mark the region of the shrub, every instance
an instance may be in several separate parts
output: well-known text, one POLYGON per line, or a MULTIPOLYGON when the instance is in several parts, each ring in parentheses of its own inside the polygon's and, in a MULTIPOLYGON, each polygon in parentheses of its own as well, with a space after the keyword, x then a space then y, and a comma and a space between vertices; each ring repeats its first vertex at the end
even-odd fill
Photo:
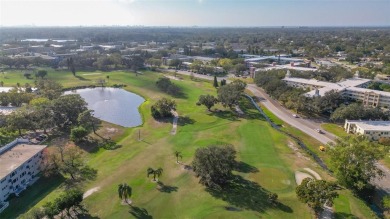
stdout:
POLYGON ((383 145, 388 146, 390 146, 390 138, 381 137, 378 142, 383 145))

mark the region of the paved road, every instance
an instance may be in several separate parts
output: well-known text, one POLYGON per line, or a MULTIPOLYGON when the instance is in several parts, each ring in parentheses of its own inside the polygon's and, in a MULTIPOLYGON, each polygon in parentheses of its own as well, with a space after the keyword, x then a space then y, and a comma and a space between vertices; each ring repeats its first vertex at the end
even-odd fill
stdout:
POLYGON ((279 118, 285 122, 307 134, 321 142, 321 143, 326 144, 329 142, 333 142, 334 136, 328 133, 322 134, 318 133, 315 129, 320 127, 318 124, 312 123, 304 119, 300 118, 294 118, 291 112, 283 108, 280 104, 273 100, 263 91, 254 84, 250 84, 246 87, 256 96, 263 106, 269 110, 279 118))
MULTIPOLYGON (((299 118, 294 118, 292 115, 293 113, 282 106, 276 101, 271 98, 260 88, 253 84, 248 84, 247 89, 251 91, 258 99, 264 107, 265 107, 269 110, 279 118, 285 122, 298 129, 321 142, 321 143, 326 144, 332 142, 336 139, 336 136, 330 133, 321 134, 314 130, 320 127, 321 123, 307 119, 299 118)), ((388 194, 390 194, 390 169, 380 164, 378 164, 379 169, 383 171, 385 175, 382 179, 376 179, 372 182, 388 194)), ((212 76, 203 75, 199 74, 194 74, 195 77, 204 79, 209 80, 213 80, 212 76)), ((190 75, 192 73, 185 71, 177 71, 178 74, 190 75)), ((220 77, 217 79, 221 80, 223 79, 227 80, 227 77, 220 77)), ((173 69, 169 71, 174 71, 173 69)))

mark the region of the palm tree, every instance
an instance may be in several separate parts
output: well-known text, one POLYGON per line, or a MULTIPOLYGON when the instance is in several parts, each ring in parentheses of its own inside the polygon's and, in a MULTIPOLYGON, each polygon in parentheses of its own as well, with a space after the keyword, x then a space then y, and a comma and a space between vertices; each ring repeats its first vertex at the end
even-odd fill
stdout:
POLYGON ((125 199, 125 202, 128 203, 128 198, 131 197, 132 193, 132 189, 127 183, 123 183, 118 185, 118 194, 120 199, 125 199))
POLYGON ((157 168, 159 169, 155 170, 149 167, 147 170, 147 177, 149 177, 149 175, 153 174, 153 181, 156 181, 156 176, 159 177, 162 175, 163 171, 163 169, 161 168, 157 168))
POLYGON ((182 153, 178 151, 175 151, 174 154, 177 159, 177 163, 179 163, 179 156, 182 160, 182 153))

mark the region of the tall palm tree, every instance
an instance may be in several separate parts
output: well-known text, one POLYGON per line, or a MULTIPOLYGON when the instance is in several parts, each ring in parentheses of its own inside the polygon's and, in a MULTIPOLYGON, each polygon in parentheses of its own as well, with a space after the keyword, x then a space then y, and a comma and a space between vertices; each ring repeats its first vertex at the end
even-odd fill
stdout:
POLYGON ((178 151, 175 151, 174 154, 177 160, 177 163, 179 163, 179 156, 182 160, 182 153, 178 151))
POLYGON ((153 181, 156 181, 156 176, 159 177, 162 175, 163 171, 163 169, 161 168, 159 168, 155 170, 149 167, 147 170, 147 177, 150 177, 148 176, 153 174, 153 181))
POLYGON ((128 198, 131 197, 132 193, 132 189, 127 183, 123 183, 118 185, 118 194, 120 199, 125 199, 125 202, 128 203, 128 198))

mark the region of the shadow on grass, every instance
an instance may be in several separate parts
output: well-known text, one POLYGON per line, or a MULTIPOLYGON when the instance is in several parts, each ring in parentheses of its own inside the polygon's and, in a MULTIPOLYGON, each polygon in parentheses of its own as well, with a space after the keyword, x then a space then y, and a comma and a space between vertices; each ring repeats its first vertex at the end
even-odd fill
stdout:
POLYGON ((66 179, 61 176, 54 176, 52 177, 42 177, 36 182, 20 194, 19 197, 15 197, 10 200, 10 206, 3 211, 0 215, 0 218, 18 218, 22 214, 26 213, 28 210, 32 208, 39 202, 49 194, 60 186, 66 179))
POLYGON ((248 98, 244 97, 242 97, 239 102, 239 105, 242 111, 245 113, 244 118, 249 119, 257 119, 262 120, 264 121, 265 119, 263 115, 259 113, 259 111, 254 107, 252 103, 248 98))
POLYGON ((335 212, 334 214, 334 218, 337 219, 357 219, 359 218, 351 214, 342 212, 335 212))
POLYGON ((244 173, 254 173, 259 172, 258 168, 257 168, 246 163, 241 161, 237 161, 234 169, 236 171, 244 173))
POLYGON ((81 76, 77 75, 75 77, 80 80, 85 81, 90 81, 90 79, 87 79, 81 76))
POLYGON ((135 217, 135 218, 142 219, 151 219, 154 218, 150 215, 149 215, 148 211, 144 208, 137 207, 135 206, 131 206, 130 209, 129 213, 135 217))
POLYGON ((270 202, 268 196, 270 192, 266 190, 256 183, 245 179, 240 176, 235 175, 231 181, 222 189, 207 188, 206 191, 216 198, 221 199, 229 204, 238 208, 260 212, 264 212, 269 208, 276 208, 285 212, 294 212, 291 208, 281 203, 274 205, 270 202))
POLYGON ((188 99, 188 98, 187 94, 181 91, 181 92, 174 94, 170 94, 172 97, 180 99, 188 99))
POLYGON ((226 111, 215 111, 214 110, 213 115, 223 119, 226 119, 232 121, 236 121, 240 120, 238 119, 236 114, 229 110, 224 110, 226 111))
POLYGON ((177 192, 178 188, 179 187, 166 185, 163 182, 159 181, 158 181, 158 188, 157 188, 160 192, 169 193, 173 192, 177 192))
MULTIPOLYGON (((78 209, 82 212, 76 211, 74 208, 73 211, 74 217, 78 218, 79 219, 100 219, 100 218, 96 216, 92 216, 84 206, 82 205, 80 209, 78 209)), ((73 217, 69 217, 72 218, 73 218, 73 217)))
POLYGON ((99 140, 89 137, 88 138, 76 144, 78 145, 81 149, 89 153, 94 153, 98 152, 100 143, 102 143, 99 140))
POLYGON ((172 116, 170 117, 158 118, 154 118, 157 122, 162 123, 171 123, 172 125, 173 121, 173 118, 175 117, 172 116))
POLYGON ((187 116, 182 116, 184 117, 179 117, 177 125, 178 124, 180 126, 184 126, 190 124, 194 124, 195 122, 195 120, 187 116))

